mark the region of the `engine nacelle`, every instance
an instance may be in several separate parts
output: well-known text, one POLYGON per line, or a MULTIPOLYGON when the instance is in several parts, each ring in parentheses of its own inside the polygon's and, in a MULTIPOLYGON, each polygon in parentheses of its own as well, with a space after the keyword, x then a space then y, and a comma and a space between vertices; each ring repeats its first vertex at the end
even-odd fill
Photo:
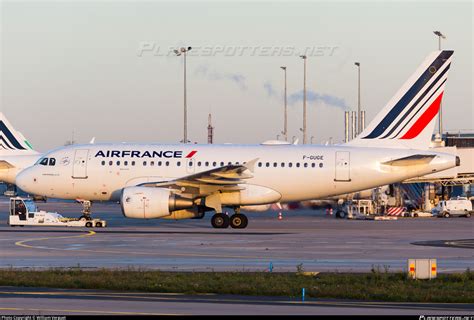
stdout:
POLYGON ((194 208, 174 211, 168 216, 163 217, 163 219, 179 220, 186 219, 199 219, 203 217, 204 217, 204 212, 200 212, 197 207, 192 207, 194 208))
POLYGON ((257 205, 241 206, 241 210, 245 211, 256 212, 262 212, 267 211, 271 209, 271 204, 268 204, 264 205, 257 205))
POLYGON ((173 212, 179 210, 192 208, 195 205, 191 199, 184 198, 171 192, 169 189, 148 187, 128 187, 123 189, 122 193, 121 202, 122 211, 124 216, 130 218, 150 219, 167 217, 173 212))

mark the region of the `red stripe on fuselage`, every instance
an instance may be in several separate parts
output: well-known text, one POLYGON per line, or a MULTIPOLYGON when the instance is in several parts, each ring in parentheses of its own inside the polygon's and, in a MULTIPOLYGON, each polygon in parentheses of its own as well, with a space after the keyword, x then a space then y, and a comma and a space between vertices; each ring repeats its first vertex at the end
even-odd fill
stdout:
POLYGON ((444 92, 441 93, 433 102, 430 106, 418 119, 414 124, 400 139, 411 139, 417 137, 424 129, 436 115, 438 113, 442 98, 444 92))
POLYGON ((198 151, 194 150, 190 152, 186 157, 186 158, 190 158, 194 156, 197 152, 198 151))

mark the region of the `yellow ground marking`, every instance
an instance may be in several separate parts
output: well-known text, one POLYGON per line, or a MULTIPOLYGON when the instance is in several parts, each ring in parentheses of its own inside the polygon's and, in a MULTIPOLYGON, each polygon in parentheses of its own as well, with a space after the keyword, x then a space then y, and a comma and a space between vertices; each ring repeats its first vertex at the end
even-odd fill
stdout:
MULTIPOLYGON (((15 242, 15 245, 31 249, 40 249, 51 250, 66 251, 70 251, 69 249, 57 248, 50 247, 34 246, 26 244, 27 242, 50 240, 76 238, 82 238, 98 234, 94 231, 90 231, 86 234, 72 236, 50 237, 39 238, 29 239, 24 240, 15 242)), ((163 253, 163 255, 168 256, 174 256, 197 257, 212 257, 225 258, 248 259, 258 259, 262 257, 257 256, 246 256, 232 255, 210 254, 188 253, 163 253)), ((104 253, 121 254, 148 255, 155 255, 155 252, 145 252, 135 251, 129 252, 125 251, 103 250, 81 249, 75 249, 74 252, 83 252, 104 253)))
POLYGON ((28 239, 20 241, 15 242, 15 245, 27 248, 37 249, 38 247, 31 246, 26 244, 25 243, 33 241, 38 241, 54 239, 58 239, 75 238, 81 238, 95 235, 97 233, 93 231, 90 231, 86 234, 71 236, 51 237, 40 238, 28 239))
POLYGON ((42 295, 47 296, 60 295, 72 297, 86 297, 119 298, 132 298, 136 300, 159 300, 180 301, 185 296, 190 296, 199 297, 203 301, 210 303, 221 303, 225 302, 242 303, 251 303, 260 302, 273 304, 314 305, 329 306, 334 305, 338 306, 355 307, 359 306, 374 307, 397 308, 416 309, 425 308, 428 304, 430 310, 444 310, 442 306, 460 306, 471 305, 468 303, 443 303, 421 302, 361 301, 329 301, 311 300, 307 301, 283 300, 247 300, 227 298, 219 298, 217 294, 208 293, 188 295, 181 293, 137 292, 112 292, 90 291, 50 291, 46 292, 42 291, 0 291, 0 294, 11 295, 42 295))
POLYGON ((127 312, 113 311, 86 310, 84 309, 80 310, 68 309, 60 309, 26 308, 6 308, 0 307, 0 310, 9 311, 20 311, 25 312, 23 311, 42 312, 57 312, 80 313, 98 314, 125 315, 182 315, 180 314, 157 313, 147 313, 132 311, 127 312))

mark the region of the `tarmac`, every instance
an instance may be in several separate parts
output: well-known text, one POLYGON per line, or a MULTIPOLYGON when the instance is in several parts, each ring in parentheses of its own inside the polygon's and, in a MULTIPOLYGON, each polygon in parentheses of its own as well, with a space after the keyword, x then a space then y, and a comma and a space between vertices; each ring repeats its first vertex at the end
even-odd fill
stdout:
MULTIPOLYGON (((93 216, 107 220, 108 228, 12 227, 7 225, 8 201, 0 199, 0 268, 32 268, 37 269, 55 267, 92 269, 99 268, 134 268, 178 271, 266 271, 272 263, 273 272, 296 271, 299 265, 306 271, 353 272, 370 272, 371 268, 393 271, 406 270, 407 258, 437 258, 439 272, 461 272, 474 267, 474 218, 401 218, 395 221, 339 220, 321 210, 297 210, 284 212, 280 221, 277 212, 248 213, 249 225, 247 229, 213 229, 210 223, 210 215, 201 219, 179 220, 136 220, 123 217, 118 204, 93 204, 93 216)), ((473 305, 365 302, 334 300, 301 301, 281 298, 220 296, 216 295, 197 296, 111 293, 95 291, 13 288, 2 287, 0 291, 0 314, 225 314, 474 314, 473 305)), ((41 209, 56 211, 68 217, 80 216, 81 205, 76 203, 49 202, 38 205, 41 209)))
MULTIPOLYGON (((20 227, 11 227, 6 224, 8 216, 8 204, 0 201, 0 267, 31 268, 66 267, 99 268, 119 268, 138 267, 148 269, 183 271, 267 270, 271 262, 275 271, 294 271, 301 263, 306 271, 369 272, 372 267, 387 268, 392 271, 403 271, 409 258, 437 258, 439 272, 461 272, 474 266, 474 218, 401 218, 395 221, 372 221, 340 220, 316 210, 299 210, 284 212, 282 221, 277 219, 278 212, 249 213, 249 227, 245 229, 213 229, 210 224, 210 215, 202 219, 174 220, 151 220, 129 219, 122 217, 119 204, 94 204, 93 215, 107 220, 108 228, 20 227)), ((81 207, 78 203, 52 203, 38 204, 41 209, 57 211, 68 217, 79 216, 81 207)))
POLYGON ((18 314, 67 315, 71 314, 82 315, 125 315, 129 314, 140 315, 315 315, 330 315, 334 314, 345 315, 391 315, 395 314, 406 315, 474 315, 474 304, 422 303, 372 302, 324 299, 314 299, 303 301, 296 299, 281 297, 274 298, 208 294, 204 295, 195 295, 117 292, 110 291, 31 288, 0 287, 0 314, 18 314))

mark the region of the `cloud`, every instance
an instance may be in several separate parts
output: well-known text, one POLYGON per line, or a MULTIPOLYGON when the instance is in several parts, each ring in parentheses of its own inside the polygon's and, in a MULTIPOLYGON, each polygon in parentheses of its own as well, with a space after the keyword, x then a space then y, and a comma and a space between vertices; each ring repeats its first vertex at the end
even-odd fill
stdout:
POLYGON ((231 82, 235 84, 242 90, 247 90, 246 79, 244 75, 237 73, 220 73, 215 70, 211 70, 208 65, 199 65, 195 70, 195 74, 199 76, 203 77, 209 80, 214 81, 226 80, 231 82))
POLYGON ((266 81, 263 86, 266 92, 269 97, 278 97, 278 95, 276 91, 270 81, 266 81))
MULTIPOLYGON (((306 99, 309 103, 313 102, 320 101, 328 105, 340 108, 345 110, 349 109, 344 99, 328 94, 320 94, 315 92, 311 90, 307 90, 306 95, 306 99)), ((298 102, 302 102, 304 97, 304 92, 302 90, 291 94, 288 97, 288 102, 291 106, 298 102)))

